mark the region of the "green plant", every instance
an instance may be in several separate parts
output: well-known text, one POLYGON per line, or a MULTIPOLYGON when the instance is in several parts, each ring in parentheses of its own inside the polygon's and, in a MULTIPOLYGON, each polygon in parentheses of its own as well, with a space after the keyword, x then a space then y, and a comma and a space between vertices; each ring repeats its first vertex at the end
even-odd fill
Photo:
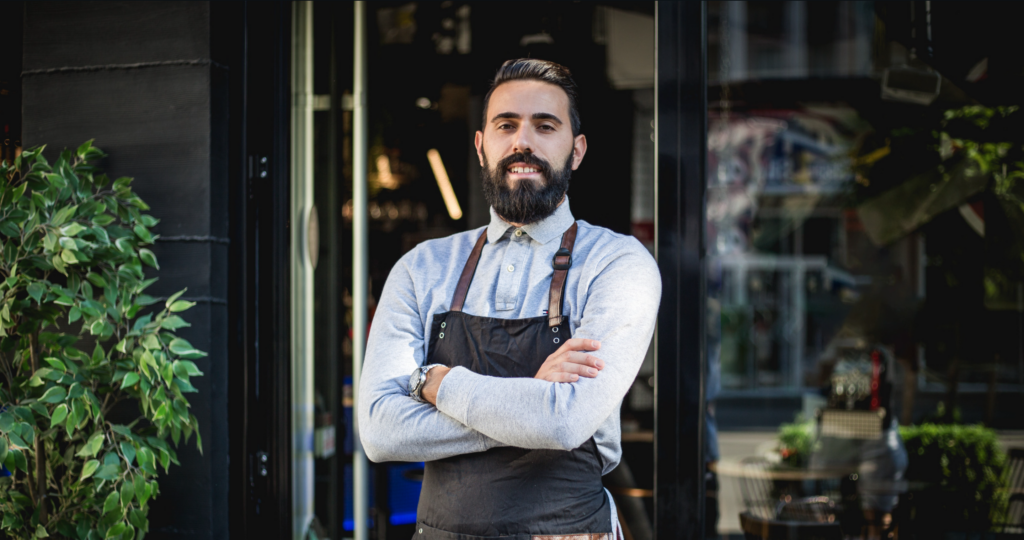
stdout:
POLYGON ((70 539, 141 538, 148 529, 148 503, 158 492, 158 465, 166 471, 177 459, 168 437, 177 445, 195 433, 197 446, 202 450, 196 421, 183 394, 196 391, 189 379, 202 374, 191 360, 205 355, 173 332, 188 325, 177 313, 194 305, 175 294, 157 306, 158 299, 143 293, 156 279, 144 279, 143 264, 158 268, 156 256, 145 246, 155 241, 150 229, 158 220, 141 212, 150 208, 130 189, 132 178, 109 179, 90 163, 105 155, 88 141, 74 151, 65 150, 51 166, 42 154, 43 148, 29 149, 11 163, 0 163, 0 381, 0 461, 11 475, 0 478, 0 527, 11 537, 26 539, 57 533, 70 539))
POLYGON ((814 447, 815 437, 815 425, 813 420, 806 420, 798 416, 793 423, 785 423, 780 426, 778 433, 778 450, 784 464, 794 467, 802 467, 807 465, 814 447))
POLYGON ((1001 521, 1007 507, 1008 495, 1007 472, 1007 457, 1000 447, 994 431, 979 425, 933 424, 900 427, 908 455, 908 467, 904 476, 911 484, 920 486, 907 501, 915 512, 917 526, 932 529, 938 532, 951 531, 987 532, 993 524, 1001 521))

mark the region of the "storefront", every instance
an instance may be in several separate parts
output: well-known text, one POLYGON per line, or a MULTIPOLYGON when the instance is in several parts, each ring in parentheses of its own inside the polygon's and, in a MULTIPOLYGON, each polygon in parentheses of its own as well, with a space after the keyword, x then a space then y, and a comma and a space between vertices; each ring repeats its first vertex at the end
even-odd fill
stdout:
POLYGON ((1009 473, 1024 444, 1024 232, 1023 61, 1015 51, 1012 10, 993 4, 910 2, 612 2, 578 3, 409 2, 303 3, 18 4, 23 33, 4 35, 23 63, 4 65, 3 122, 30 144, 72 145, 93 137, 110 155, 110 173, 132 175, 162 221, 157 249, 167 287, 188 285, 205 318, 188 330, 191 341, 210 353, 195 408, 208 447, 202 456, 182 451, 183 466, 161 483, 164 495, 152 512, 153 537, 409 538, 412 532, 423 464, 367 464, 353 435, 353 392, 367 327, 392 264, 419 242, 486 225, 488 219, 473 142, 490 76, 505 59, 539 57, 569 66, 581 90, 580 109, 590 151, 569 187, 575 217, 640 239, 658 260, 664 286, 657 333, 622 408, 623 465, 605 478, 631 539, 866 534, 929 538, 937 531, 1022 533, 1023 485, 1009 473))

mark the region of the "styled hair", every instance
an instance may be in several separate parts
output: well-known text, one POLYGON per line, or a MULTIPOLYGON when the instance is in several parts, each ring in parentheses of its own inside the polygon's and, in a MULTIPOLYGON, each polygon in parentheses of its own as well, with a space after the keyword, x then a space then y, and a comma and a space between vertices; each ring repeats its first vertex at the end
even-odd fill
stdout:
POLYGON ((484 125, 488 123, 487 115, 489 100, 494 90, 499 86, 507 82, 521 80, 536 80, 555 85, 562 89, 568 97, 571 128, 574 137, 580 134, 581 125, 577 102, 577 87, 571 76, 569 69, 559 64, 549 61, 537 59, 522 58, 507 61, 499 68, 484 99, 483 104, 484 125))

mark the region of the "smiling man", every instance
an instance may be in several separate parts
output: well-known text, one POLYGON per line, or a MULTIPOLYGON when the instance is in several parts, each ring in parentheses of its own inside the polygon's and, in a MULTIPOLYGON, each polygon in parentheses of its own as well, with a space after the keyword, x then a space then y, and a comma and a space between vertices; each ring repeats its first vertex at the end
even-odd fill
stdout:
POLYGON ((613 501, 601 485, 601 476, 615 468, 621 457, 619 408, 638 371, 652 335, 661 293, 659 269, 639 241, 572 218, 566 193, 572 171, 579 167, 587 150, 576 102, 576 88, 566 67, 536 59, 508 60, 499 70, 484 103, 484 125, 474 138, 492 218, 489 226, 420 244, 396 263, 383 290, 369 336, 358 405, 361 442, 372 461, 426 461, 417 519, 417 539, 508 538, 518 540, 572 537, 605 540, 619 537, 613 501))

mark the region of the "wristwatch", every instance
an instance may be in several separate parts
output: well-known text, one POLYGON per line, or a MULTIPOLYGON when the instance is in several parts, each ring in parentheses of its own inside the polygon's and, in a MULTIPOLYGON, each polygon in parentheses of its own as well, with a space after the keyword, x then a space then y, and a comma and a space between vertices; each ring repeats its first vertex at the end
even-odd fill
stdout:
POLYGON ((422 396, 422 391, 427 379, 427 371, 442 364, 432 364, 418 367, 414 370, 410 377, 409 385, 410 393, 410 397, 422 403, 426 402, 422 396))

